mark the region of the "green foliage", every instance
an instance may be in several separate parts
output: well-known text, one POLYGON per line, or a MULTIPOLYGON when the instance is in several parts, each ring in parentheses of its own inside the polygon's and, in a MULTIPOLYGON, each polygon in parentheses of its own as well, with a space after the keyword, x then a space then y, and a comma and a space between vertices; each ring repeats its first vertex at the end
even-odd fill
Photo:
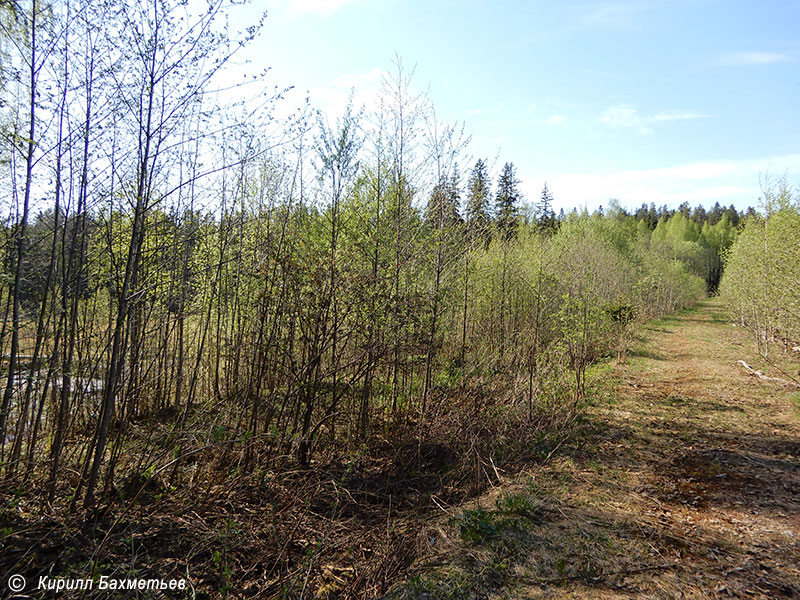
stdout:
POLYGON ((629 304, 621 303, 608 305, 604 309, 611 319, 614 322, 623 326, 628 324, 634 321, 636 315, 636 311, 635 307, 629 304))
POLYGON ((227 430, 225 426, 221 424, 214 426, 212 433, 212 438, 214 442, 220 442, 225 440, 227 434, 227 430))
MULTIPOLYGON (((7 382, 1 417, 9 423, 3 472, 39 466, 25 457, 46 458, 54 494, 64 473, 92 472, 86 503, 91 505, 96 479, 150 469, 162 469, 152 448, 174 453, 169 485, 178 486, 205 443, 219 445, 213 468, 228 474, 275 470, 294 460, 310 468, 316 447, 358 449, 378 432, 389 438, 416 426, 448 429, 460 395, 470 396, 471 422, 525 419, 528 423, 571 422, 583 399, 586 373, 593 361, 619 350, 638 322, 686 306, 702 294, 713 260, 731 244, 736 225, 725 209, 703 226, 689 210, 648 209, 633 217, 612 200, 606 211, 555 218, 551 191, 545 186, 534 218, 524 218, 514 163, 505 163, 493 189, 486 161, 478 159, 465 183, 456 174, 462 146, 453 128, 439 127, 425 99, 412 94, 399 64, 374 112, 364 118, 349 105, 340 120, 300 118, 274 147, 255 122, 213 109, 203 90, 227 60, 228 35, 211 24, 225 13, 225 4, 186 20, 184 2, 166 2, 152 15, 133 3, 107 15, 94 8, 77 20, 55 11, 53 24, 65 27, 42 55, 41 105, 13 107, 20 116, 35 108, 52 123, 37 138, 33 180, 44 210, 27 221, 27 249, 15 264, 21 225, 14 208, 1 232, 0 300, 14 313, 17 299, 25 318, 8 322, 4 354, 15 331, 22 339, 20 355, 38 354, 51 391, 46 397, 38 380, 21 394, 7 382), (108 51, 120 35, 145 39, 132 56, 108 51), (142 422, 152 426, 153 439, 128 453, 142 422), (83 452, 62 452, 66 440, 87 437, 83 452), (70 119, 59 130, 59 90, 70 119), (86 57, 96 57, 96 70, 83 68, 86 57), (58 194, 62 205, 46 206, 58 194)), ((464 531, 490 535, 492 523, 479 513, 464 516, 464 531)), ((9 198, 24 198, 19 183, 8 186, 9 198)), ((549 441, 545 433, 534 442, 537 452, 549 441)))
POLYGON ((554 198, 552 194, 549 190, 546 182, 545 182, 540 199, 536 206, 536 225, 538 230, 545 233, 552 233, 557 229, 558 223, 553 207, 554 198))
POLYGON ((480 509, 472 510, 466 509, 453 518, 453 524, 456 528, 462 540, 467 543, 480 544, 488 539, 497 535, 498 531, 493 519, 493 512, 480 509))
POLYGON ((516 235, 519 224, 521 195, 518 189, 519 182, 516 176, 514 164, 506 162, 498 179, 495 203, 496 219, 497 227, 501 237, 505 242, 513 239, 516 235))
POLYGON ((800 224, 800 201, 784 179, 765 192, 765 216, 748 218, 736 240, 725 255, 725 269, 720 286, 720 294, 739 323, 750 329, 763 352, 768 352, 769 342, 774 339, 795 341, 800 330, 800 224))
POLYGON ((487 246, 491 238, 491 185, 485 160, 479 159, 471 172, 467 186, 466 209, 466 219, 468 235, 471 242, 480 239, 487 246))
POLYGON ((458 211, 459 205, 459 184, 456 174, 449 178, 444 178, 435 185, 427 205, 425 213, 425 219, 430 229, 440 232, 444 230, 452 229, 461 223, 461 218, 458 211))

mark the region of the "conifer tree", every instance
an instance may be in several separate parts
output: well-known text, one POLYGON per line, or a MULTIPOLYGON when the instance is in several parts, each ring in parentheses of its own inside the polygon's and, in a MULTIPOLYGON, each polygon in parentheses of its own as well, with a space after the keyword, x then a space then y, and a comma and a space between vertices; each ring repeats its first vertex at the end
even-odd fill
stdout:
POLYGON ((505 163, 499 178, 495 205, 496 209, 497 226, 503 241, 510 241, 516 237, 519 220, 519 204, 521 197, 518 187, 519 182, 516 177, 514 163, 505 163))
POLYGON ((722 216, 722 208, 717 201, 712 208, 710 212, 708 212, 707 217, 710 225, 713 226, 717 224, 720 220, 722 216))
POLYGON ((656 208, 654 203, 650 203, 647 213, 646 220, 648 226, 652 231, 657 226, 659 218, 656 208))
POLYGON ((490 210, 491 186, 486 163, 480 158, 472 169, 468 183, 467 195, 466 218, 469 236, 471 240, 482 238, 488 243, 490 239, 490 231, 491 215, 490 210))
POLYGON ((508 258, 510 242, 516 238, 519 224, 519 208, 520 194, 518 190, 519 182, 516 178, 513 163, 505 163, 498 181, 496 200, 496 210, 498 231, 502 241, 503 253, 500 288, 499 333, 499 355, 500 363, 503 364, 506 345, 506 317, 508 300, 507 295, 507 288, 508 258))
POLYGON ((437 231, 445 229, 449 230, 462 221, 458 211, 459 196, 460 198, 458 175, 455 171, 448 179, 444 177, 434 188, 428 201, 425 212, 425 219, 430 228, 437 231))
POLYGON ((540 199, 536 206, 537 228, 539 231, 552 233, 556 230, 557 224, 555 213, 553 209, 553 198, 552 194, 549 190, 546 182, 545 182, 540 199))

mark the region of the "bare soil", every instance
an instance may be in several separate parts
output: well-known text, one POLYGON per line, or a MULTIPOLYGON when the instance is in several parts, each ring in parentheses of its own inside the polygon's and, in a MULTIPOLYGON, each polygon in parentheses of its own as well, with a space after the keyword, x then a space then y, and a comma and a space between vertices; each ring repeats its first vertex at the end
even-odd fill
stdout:
POLYGON ((800 388, 751 376, 737 361, 742 360, 772 377, 787 373, 797 378, 799 359, 777 351, 774 366, 761 359, 745 331, 730 324, 716 300, 706 300, 693 309, 651 324, 626 362, 612 364, 595 376, 596 395, 580 434, 558 457, 507 481, 476 502, 460 509, 425 534, 428 556, 416 565, 415 576, 394 591, 395 597, 510 598, 800 598, 800 388))

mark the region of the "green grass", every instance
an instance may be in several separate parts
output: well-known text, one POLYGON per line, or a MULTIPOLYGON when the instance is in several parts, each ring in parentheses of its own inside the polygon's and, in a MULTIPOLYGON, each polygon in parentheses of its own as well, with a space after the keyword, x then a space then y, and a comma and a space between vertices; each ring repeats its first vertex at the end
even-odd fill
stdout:
POLYGON ((794 394, 791 398, 791 401, 794 408, 795 414, 799 420, 800 418, 800 393, 796 393, 798 394, 794 394))
POLYGON ((495 521, 495 515, 492 511, 488 511, 480 509, 474 510, 465 509, 453 519, 453 525, 456 527, 463 542, 473 544, 480 544, 491 538, 495 537, 498 533, 498 529, 495 521))
POLYGON ((541 502, 535 491, 532 493, 525 491, 526 492, 504 493, 497 503, 497 507, 499 511, 507 515, 520 517, 530 519, 536 519, 541 512, 542 507, 541 502))

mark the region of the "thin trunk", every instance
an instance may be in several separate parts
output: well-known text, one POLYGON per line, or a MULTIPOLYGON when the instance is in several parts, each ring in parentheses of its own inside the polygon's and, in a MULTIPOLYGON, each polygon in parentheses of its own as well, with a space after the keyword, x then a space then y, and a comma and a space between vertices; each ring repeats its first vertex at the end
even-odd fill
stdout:
POLYGON ((29 83, 30 86, 27 143, 25 158, 26 166, 22 217, 15 235, 15 252, 12 266, 14 273, 12 304, 12 327, 7 379, 0 409, 0 450, 5 449, 7 423, 14 391, 19 349, 21 267, 25 256, 27 231, 34 162, 34 151, 37 145, 34 140, 36 132, 37 84, 38 70, 36 64, 37 58, 37 0, 31 0, 31 27, 29 83))
POLYGON ((136 198, 131 236, 122 287, 120 293, 112 343, 111 358, 109 363, 97 432, 97 439, 84 502, 86 509, 94 504, 94 493, 105 449, 109 426, 116 401, 116 397, 125 363, 126 353, 123 343, 125 335, 125 327, 129 322, 129 314, 132 290, 136 283, 147 207, 148 182, 150 174, 150 154, 153 132, 152 123, 154 107, 156 54, 155 48, 150 58, 147 98, 147 114, 143 129, 144 143, 137 178, 136 198))
POLYGON ((468 311, 469 279, 469 272, 471 253, 471 247, 468 247, 465 253, 464 272, 464 289, 463 300, 462 323, 462 331, 460 353, 460 365, 462 369, 465 369, 465 363, 466 341, 467 333, 468 311))
POLYGON ((504 241, 502 271, 501 277, 500 304, 500 310, 499 353, 500 364, 502 368, 504 360, 506 339, 505 338, 506 330, 505 323, 506 301, 506 287, 507 265, 507 255, 508 253, 507 242, 504 241))

